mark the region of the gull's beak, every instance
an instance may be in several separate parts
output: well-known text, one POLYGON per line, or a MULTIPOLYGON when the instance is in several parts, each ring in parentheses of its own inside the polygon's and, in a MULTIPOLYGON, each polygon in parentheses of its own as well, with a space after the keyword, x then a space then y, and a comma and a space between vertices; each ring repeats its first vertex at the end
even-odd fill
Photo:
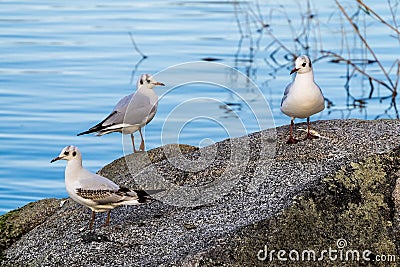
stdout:
POLYGON ((291 76, 293 73, 298 71, 300 69, 298 68, 293 68, 290 73, 291 76))
POLYGON ((52 163, 59 160, 63 159, 63 157, 59 157, 59 156, 55 158, 54 158, 49 162, 52 163))
POLYGON ((155 82, 153 83, 154 85, 165 86, 165 84, 160 82, 155 82))

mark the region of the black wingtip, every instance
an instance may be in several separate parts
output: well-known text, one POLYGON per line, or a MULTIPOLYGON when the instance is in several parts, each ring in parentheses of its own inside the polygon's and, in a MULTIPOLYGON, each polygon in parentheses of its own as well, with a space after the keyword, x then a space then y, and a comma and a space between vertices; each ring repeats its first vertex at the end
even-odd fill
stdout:
POLYGON ((139 203, 147 202, 155 199, 151 196, 161 192, 166 191, 166 189, 156 189, 154 190, 145 190, 147 191, 141 190, 134 190, 138 196, 139 200, 139 203))
POLYGON ((114 124, 107 125, 103 125, 103 123, 115 114, 118 112, 116 111, 114 111, 102 121, 96 125, 92 127, 88 130, 77 134, 77 136, 79 136, 92 133, 101 131, 103 129, 108 128, 106 127, 110 126, 114 124))
POLYGON ((123 194, 130 195, 129 193, 130 193, 134 192, 136 195, 138 199, 138 202, 141 203, 150 202, 148 201, 155 200, 150 196, 152 195, 166 190, 167 189, 150 190, 144 191, 146 190, 132 190, 125 187, 120 187, 118 191, 118 192, 123 194))
POLYGON ((86 132, 82 132, 77 134, 76 136, 80 136, 86 134, 88 134, 87 130, 86 132))
POLYGON ((137 194, 138 198, 138 202, 140 203, 144 203, 151 199, 150 196, 146 191, 142 190, 135 190, 133 191, 137 194))
POLYGON ((99 125, 100 124, 96 125, 92 127, 88 130, 77 134, 77 136, 79 136, 92 133, 97 132, 97 131, 101 130, 101 126, 99 125))

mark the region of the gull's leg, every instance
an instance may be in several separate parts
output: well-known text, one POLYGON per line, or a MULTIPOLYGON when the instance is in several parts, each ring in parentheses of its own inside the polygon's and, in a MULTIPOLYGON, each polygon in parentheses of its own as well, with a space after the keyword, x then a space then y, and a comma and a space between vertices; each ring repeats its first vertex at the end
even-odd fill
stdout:
POLYGON ((305 141, 307 139, 318 139, 319 137, 314 135, 310 133, 310 117, 308 117, 307 120, 308 129, 306 139, 305 137, 305 141))
POLYGON ((104 226, 108 226, 110 221, 110 214, 111 210, 109 210, 107 214, 106 222, 105 222, 104 226))
POLYGON ((139 128, 139 132, 141 137, 141 142, 139 150, 140 148, 140 151, 144 151, 145 147, 144 139, 142 133, 141 128, 139 128))
POLYGON ((92 229, 94 221, 95 221, 95 211, 92 211, 91 221, 89 227, 90 231, 92 229))
POLYGON ((133 147, 133 148, 134 153, 138 152, 137 151, 135 147, 134 141, 134 137, 132 132, 131 135, 131 139, 133 147))
POLYGON ((290 131, 290 136, 287 142, 287 144, 295 144, 299 141, 293 137, 294 120, 294 118, 291 118, 290 131))

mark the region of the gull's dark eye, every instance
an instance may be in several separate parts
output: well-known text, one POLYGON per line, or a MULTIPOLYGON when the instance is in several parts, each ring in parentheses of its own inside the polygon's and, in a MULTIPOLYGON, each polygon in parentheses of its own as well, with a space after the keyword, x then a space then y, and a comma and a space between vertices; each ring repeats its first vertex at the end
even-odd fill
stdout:
POLYGON ((148 80, 147 79, 147 83, 150 83, 152 81, 148 80))
POLYGON ((140 84, 143 85, 143 80, 140 80, 140 84))
POLYGON ((304 62, 302 65, 302 67, 306 67, 306 63, 304 62))
POLYGON ((64 155, 68 156, 70 154, 68 153, 70 152, 66 151, 65 150, 64 155))
POLYGON ((77 153, 75 151, 71 154, 75 157, 77 153))

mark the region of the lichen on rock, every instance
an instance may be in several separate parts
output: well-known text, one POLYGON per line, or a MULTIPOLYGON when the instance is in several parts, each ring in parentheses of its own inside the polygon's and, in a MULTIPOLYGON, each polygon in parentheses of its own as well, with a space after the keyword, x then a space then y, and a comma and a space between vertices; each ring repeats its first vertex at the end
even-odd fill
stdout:
MULTIPOLYGON (((336 174, 325 178, 315 187, 294 198, 292 205, 276 217, 258 222, 250 226, 245 227, 228 240, 221 241, 229 245, 220 247, 202 257, 201 263, 205 266, 213 266, 219 262, 224 262, 234 266, 260 266, 265 263, 259 259, 257 254, 262 250, 275 251, 275 258, 272 254, 273 265, 287 265, 288 261, 278 261, 276 252, 280 250, 291 251, 312 250, 318 252, 331 248, 339 250, 337 242, 346 242, 343 251, 354 250, 362 251, 371 250, 371 260, 376 255, 398 255, 399 242, 394 209, 395 207, 391 195, 394 189, 400 167, 400 152, 397 148, 395 151, 386 154, 369 156, 361 162, 353 163, 341 168, 336 174), (220 255, 225 255, 221 259, 220 255)), ((305 261, 313 266, 319 266, 334 265, 339 263, 343 266, 353 266, 354 261, 346 261, 345 255, 343 262, 335 262, 326 257, 318 261, 319 254, 317 253, 315 262, 305 261)), ((289 262, 293 266, 304 266, 304 261, 289 262)), ((365 261, 359 255, 359 262, 365 264, 369 262, 365 261)), ((268 254, 267 261, 271 259, 268 254)))

